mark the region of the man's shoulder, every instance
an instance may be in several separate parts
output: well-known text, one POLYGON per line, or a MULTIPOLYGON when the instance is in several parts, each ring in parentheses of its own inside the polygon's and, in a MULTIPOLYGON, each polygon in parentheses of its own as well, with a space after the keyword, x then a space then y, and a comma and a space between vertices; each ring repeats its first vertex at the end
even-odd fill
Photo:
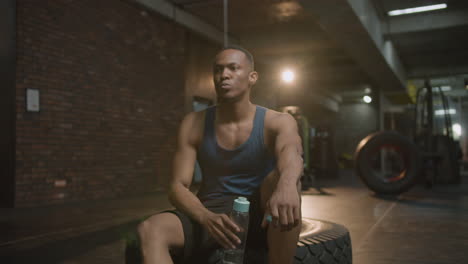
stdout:
POLYGON ((270 109, 266 108, 265 119, 265 125, 269 128, 275 128, 279 126, 287 124, 292 121, 294 121, 294 118, 288 113, 279 112, 272 109, 270 109))
POLYGON ((280 115, 284 113, 282 113, 277 111, 266 107, 260 106, 261 107, 265 108, 266 110, 266 115, 269 115, 270 117, 280 115))
POLYGON ((185 123, 189 123, 193 125, 201 122, 204 121, 205 116, 207 111, 207 109, 205 109, 203 110, 190 112, 185 115, 182 122, 185 123))
POLYGON ((181 123, 181 128, 184 129, 190 130, 192 134, 193 133, 198 134, 197 132, 203 132, 204 125, 205 121, 205 117, 207 110, 205 109, 206 110, 196 111, 190 112, 185 115, 181 123))
POLYGON ((199 144, 203 136, 204 128, 204 123, 206 110, 200 110, 202 111, 191 112, 187 113, 181 122, 180 131, 182 137, 187 139, 195 146, 199 144))

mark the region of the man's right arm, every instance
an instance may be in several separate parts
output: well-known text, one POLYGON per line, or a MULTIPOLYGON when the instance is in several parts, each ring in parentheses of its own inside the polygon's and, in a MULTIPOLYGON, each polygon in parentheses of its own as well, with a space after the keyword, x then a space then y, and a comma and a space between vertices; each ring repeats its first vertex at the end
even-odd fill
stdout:
POLYGON ((179 129, 177 147, 173 161, 173 172, 169 193, 169 199, 174 206, 196 221, 200 223, 208 210, 202 205, 200 201, 189 189, 192 181, 196 156, 197 137, 199 133, 199 127, 200 119, 197 113, 189 113, 183 120, 179 129), (193 131, 196 133, 189 133, 193 131))
POLYGON ((226 248, 234 248, 232 241, 239 241, 233 231, 238 231, 238 227, 224 214, 216 214, 209 211, 189 189, 193 178, 194 167, 196 159, 196 149, 198 144, 201 140, 203 132, 203 118, 201 118, 202 113, 191 113, 186 116, 182 122, 179 130, 177 148, 174 156, 173 165, 173 173, 169 193, 169 199, 176 208, 183 212, 206 228, 210 235, 216 239, 220 244, 226 248))

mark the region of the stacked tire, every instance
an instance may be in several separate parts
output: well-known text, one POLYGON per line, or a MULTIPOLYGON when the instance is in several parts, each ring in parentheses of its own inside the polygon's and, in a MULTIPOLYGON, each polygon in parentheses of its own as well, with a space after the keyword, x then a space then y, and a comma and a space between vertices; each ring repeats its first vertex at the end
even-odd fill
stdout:
MULTIPOLYGON (((349 232, 344 226, 331 222, 307 218, 303 218, 301 232, 294 259, 294 264, 352 264, 352 252, 351 241, 349 232)), ((127 241, 127 245, 125 250, 126 264, 141 264, 142 260, 139 245, 133 241, 127 241)), ((249 256, 249 260, 248 264, 259 264, 266 263, 266 252, 257 252, 255 257, 249 256)), ((208 264, 222 264, 221 255, 216 251, 208 260, 208 264)), ((174 258, 175 263, 181 264, 182 262, 178 261, 174 258)))
POLYGON ((349 232, 344 226, 330 222, 311 219, 307 218, 303 218, 303 227, 296 251, 296 255, 294 259, 294 264, 310 264, 314 263, 325 264, 345 264, 352 263, 352 250, 349 232))

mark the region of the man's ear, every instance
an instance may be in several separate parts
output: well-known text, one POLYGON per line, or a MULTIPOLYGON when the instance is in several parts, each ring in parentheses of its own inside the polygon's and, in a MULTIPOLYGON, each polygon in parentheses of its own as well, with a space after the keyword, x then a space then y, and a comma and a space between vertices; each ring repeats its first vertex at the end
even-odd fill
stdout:
POLYGON ((249 83, 251 86, 255 84, 258 79, 258 73, 255 71, 253 71, 249 73, 249 83))

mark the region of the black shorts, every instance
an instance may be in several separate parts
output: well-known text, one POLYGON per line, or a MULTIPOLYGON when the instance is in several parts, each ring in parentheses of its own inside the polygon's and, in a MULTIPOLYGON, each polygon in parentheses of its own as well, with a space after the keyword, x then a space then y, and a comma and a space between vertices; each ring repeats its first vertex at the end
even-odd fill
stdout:
MULTIPOLYGON (((183 227, 184 237, 184 246, 182 256, 183 262, 192 263, 209 263, 208 259, 221 252, 222 246, 217 243, 201 225, 190 218, 179 210, 169 210, 164 212, 172 213, 179 217, 183 227)), ((246 255, 250 255, 249 252, 259 251, 266 252, 267 248, 266 237, 266 229, 261 228, 261 223, 263 219, 263 213, 260 201, 260 193, 257 192, 249 198, 250 204, 249 223, 246 247, 246 255)), ((206 201, 202 204, 209 210, 215 213, 224 213, 229 214, 232 209, 233 201, 239 196, 231 196, 220 199, 206 201)))

